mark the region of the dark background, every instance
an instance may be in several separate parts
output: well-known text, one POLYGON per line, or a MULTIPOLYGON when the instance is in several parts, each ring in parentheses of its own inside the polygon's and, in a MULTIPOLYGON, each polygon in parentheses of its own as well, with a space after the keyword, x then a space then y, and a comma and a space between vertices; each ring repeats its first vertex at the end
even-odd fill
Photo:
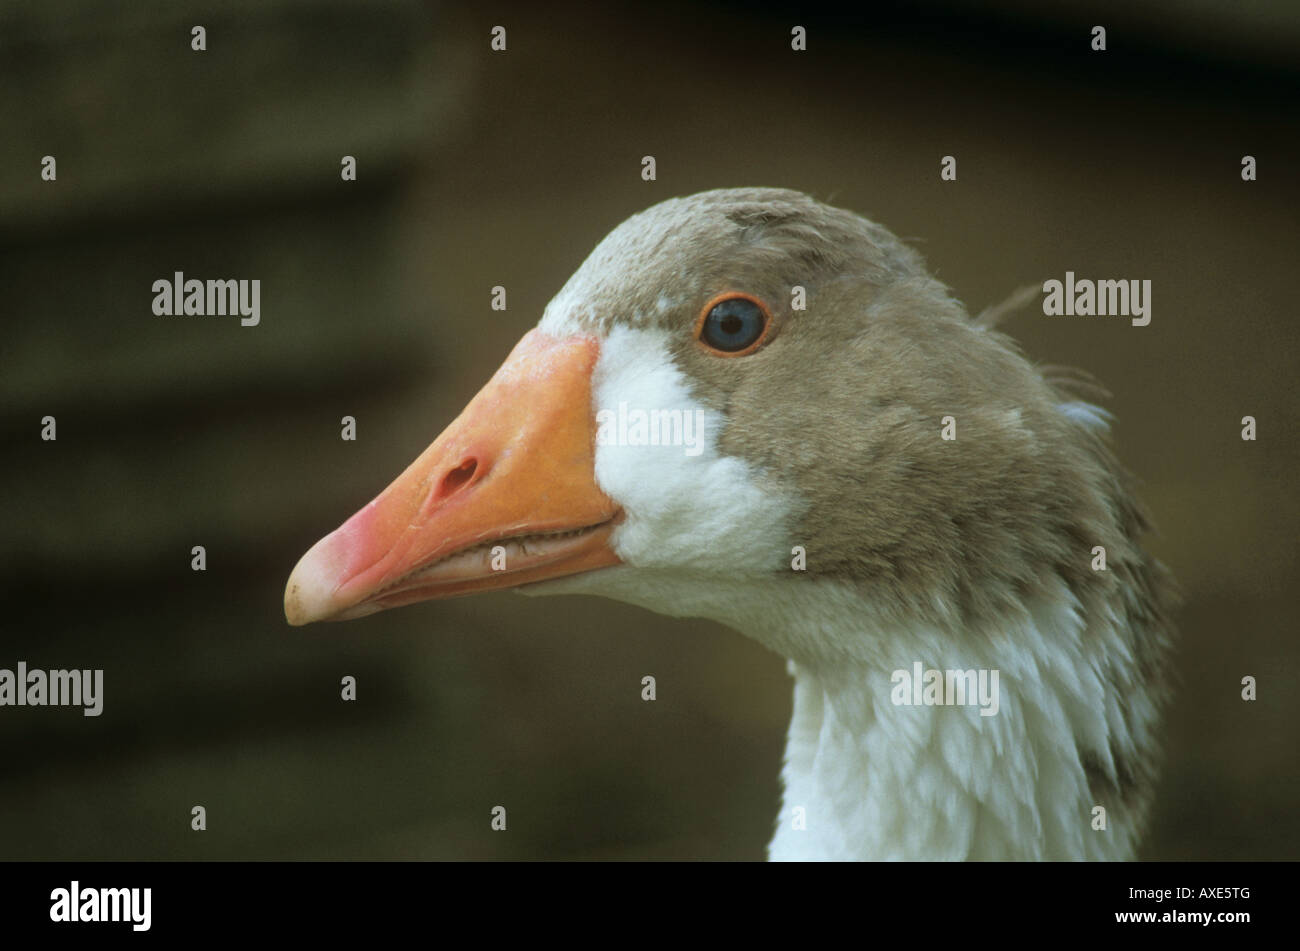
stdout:
POLYGON ((0 666, 105 668, 105 711, 0 707, 0 858, 761 858, 773 825, 790 689, 783 661, 731 630, 594 599, 525 600, 509 593, 417 606, 346 624, 290 629, 282 618, 283 583, 300 553, 380 491, 456 415, 600 237, 628 215, 664 198, 719 186, 787 185, 868 215, 912 242, 973 312, 1048 277, 1151 279, 1152 325, 1021 314, 1008 327, 1035 361, 1088 368, 1113 391, 1114 435, 1162 531, 1150 542, 1185 588, 1177 698, 1167 718, 1167 763, 1143 859, 1300 858, 1296 605, 1296 262, 1300 9, 1291 4, 1152 3, 864 5, 852 20, 750 4, 432 6, 397 0, 0 3, 0 446, 0 666), (262 323, 153 317, 151 283, 173 273, 262 280, 262 323), (1108 26, 1108 52, 1088 49, 1092 24, 1108 26), (940 156, 957 156, 958 182, 939 181, 940 156), (359 678, 358 702, 340 702, 339 679, 359 678), (340 181, 340 156, 357 156, 359 180, 340 181), (808 27, 808 52, 790 52, 793 24, 808 27), (1243 675, 1259 678, 1258 702, 1239 700, 1243 675), (489 811, 506 805, 510 831, 491 832, 489 811), (1240 181, 1242 155, 1258 158, 1259 181, 1240 181), (208 808, 208 832, 189 831, 194 804, 208 808), (489 51, 489 30, 507 27, 508 52, 489 51), (658 701, 638 699, 643 675, 658 677, 658 701), (358 441, 339 440, 341 416, 358 418, 358 441), (494 284, 508 287, 509 311, 489 309, 494 284), (1258 418, 1258 442, 1240 440, 1241 416, 1258 418), (38 438, 45 414, 58 417, 58 442, 38 438), (190 51, 192 25, 207 27, 208 51, 190 51), (194 544, 207 546, 208 571, 189 570, 194 544), (57 157, 58 182, 39 179, 43 155, 57 157), (639 179, 645 154, 658 159, 658 181, 639 179))

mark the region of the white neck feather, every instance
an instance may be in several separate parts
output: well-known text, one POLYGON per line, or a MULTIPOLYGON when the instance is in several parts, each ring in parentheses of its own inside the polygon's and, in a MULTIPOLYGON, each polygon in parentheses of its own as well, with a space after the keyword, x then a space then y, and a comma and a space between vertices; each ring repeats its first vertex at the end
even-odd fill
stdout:
POLYGON ((882 650, 881 656, 836 663, 789 664, 797 681, 784 770, 785 797, 769 852, 772 860, 937 860, 1122 859, 1131 857, 1137 829, 1119 802, 1094 802, 1083 763, 1086 757, 1104 771, 1114 771, 1109 750, 1129 752, 1132 743, 1098 658, 1115 649, 1126 654, 1114 630, 1088 630, 1063 584, 1054 595, 1007 624, 1004 632, 943 632, 903 627, 884 632, 844 631, 844 636, 868 641, 882 650), (999 705, 997 715, 981 716, 979 706, 905 706, 891 702, 895 669, 910 670, 918 660, 926 669, 999 669, 999 705), (1106 808, 1106 830, 1094 830, 1096 805, 1106 808), (1080 644, 1098 643, 1098 656, 1081 655, 1080 644))

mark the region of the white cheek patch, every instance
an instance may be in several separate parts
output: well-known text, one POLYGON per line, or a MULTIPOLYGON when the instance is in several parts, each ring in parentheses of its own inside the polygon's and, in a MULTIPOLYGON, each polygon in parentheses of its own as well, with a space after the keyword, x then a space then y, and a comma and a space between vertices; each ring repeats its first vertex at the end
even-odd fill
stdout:
POLYGON ((611 546, 624 562, 635 567, 662 567, 712 573, 777 570, 789 561, 788 520, 792 505, 758 478, 758 473, 746 461, 719 453, 716 443, 726 419, 691 396, 688 378, 672 363, 665 332, 616 327, 603 342, 593 377, 593 408, 599 428, 595 458, 596 483, 625 511, 625 520, 612 535, 611 546))

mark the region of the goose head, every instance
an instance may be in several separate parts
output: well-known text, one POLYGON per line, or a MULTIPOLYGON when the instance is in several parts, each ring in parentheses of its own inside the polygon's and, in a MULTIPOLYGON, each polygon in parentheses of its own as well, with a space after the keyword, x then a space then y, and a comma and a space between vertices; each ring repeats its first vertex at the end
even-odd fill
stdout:
POLYGON ((663 202, 625 221, 602 240, 463 413, 384 492, 303 555, 286 586, 285 613, 291 624, 348 619, 420 601, 504 588, 527 594, 580 593, 606 596, 670 615, 707 617, 734 627, 788 658, 797 684, 784 775, 786 794, 770 853, 777 858, 1105 858, 1131 855, 1150 800, 1167 643, 1168 581, 1139 543, 1146 521, 1108 444, 1105 413, 1085 401, 1081 377, 1033 367, 1004 335, 971 318, 912 251, 880 225, 790 190, 729 188, 663 202), (998 671, 999 709, 899 702, 897 672, 919 670, 998 671))

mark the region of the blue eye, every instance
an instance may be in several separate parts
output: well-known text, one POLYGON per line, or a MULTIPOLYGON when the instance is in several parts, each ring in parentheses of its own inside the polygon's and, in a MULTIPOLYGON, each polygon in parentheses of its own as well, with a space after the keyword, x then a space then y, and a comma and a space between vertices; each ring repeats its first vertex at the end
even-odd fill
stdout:
POLYGON ((708 347, 723 354, 738 355, 751 349, 762 339, 769 323, 768 311, 759 302, 746 296, 732 295, 711 303, 704 314, 699 331, 699 339, 708 347))

